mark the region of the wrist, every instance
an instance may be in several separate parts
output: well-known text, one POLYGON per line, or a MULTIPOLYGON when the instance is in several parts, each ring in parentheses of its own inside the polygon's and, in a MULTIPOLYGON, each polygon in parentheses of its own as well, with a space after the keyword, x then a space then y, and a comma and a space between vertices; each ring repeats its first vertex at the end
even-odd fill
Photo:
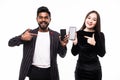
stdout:
POLYGON ((21 40, 24 40, 24 35, 22 33, 21 38, 21 40))

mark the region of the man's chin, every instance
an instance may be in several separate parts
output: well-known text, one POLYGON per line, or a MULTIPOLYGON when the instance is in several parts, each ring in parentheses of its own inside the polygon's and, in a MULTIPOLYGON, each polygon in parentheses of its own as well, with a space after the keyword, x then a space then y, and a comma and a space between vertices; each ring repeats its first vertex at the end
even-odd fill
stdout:
POLYGON ((48 27, 47 23, 46 25, 41 25, 43 24, 40 25, 39 23, 39 28, 42 30, 46 30, 48 27))
POLYGON ((46 27, 40 27, 41 30, 46 30, 48 28, 46 27))

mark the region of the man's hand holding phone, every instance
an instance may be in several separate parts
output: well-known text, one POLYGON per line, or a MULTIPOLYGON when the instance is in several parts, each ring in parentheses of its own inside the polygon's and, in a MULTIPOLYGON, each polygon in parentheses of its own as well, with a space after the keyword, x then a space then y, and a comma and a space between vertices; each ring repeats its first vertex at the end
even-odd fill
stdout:
POLYGON ((63 47, 67 45, 68 41, 68 35, 66 35, 66 29, 60 29, 60 40, 61 44, 63 47))

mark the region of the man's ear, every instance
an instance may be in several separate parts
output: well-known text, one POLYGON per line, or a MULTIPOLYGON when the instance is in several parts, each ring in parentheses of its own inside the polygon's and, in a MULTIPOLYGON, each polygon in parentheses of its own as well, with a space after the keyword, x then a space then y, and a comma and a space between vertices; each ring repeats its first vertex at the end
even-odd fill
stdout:
POLYGON ((48 22, 51 22, 51 18, 50 16, 50 21, 48 22))

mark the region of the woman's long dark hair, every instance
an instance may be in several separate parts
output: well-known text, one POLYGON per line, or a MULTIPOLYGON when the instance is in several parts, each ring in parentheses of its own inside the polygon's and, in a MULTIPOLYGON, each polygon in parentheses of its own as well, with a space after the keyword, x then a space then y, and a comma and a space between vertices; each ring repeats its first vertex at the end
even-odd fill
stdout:
POLYGON ((101 32, 101 28, 100 17, 99 13, 97 11, 93 10, 94 11, 90 11, 86 16, 83 24, 80 30, 84 30, 86 28, 85 21, 88 16, 92 13, 96 13, 97 15, 97 22, 94 28, 95 31, 100 32, 101 32))

